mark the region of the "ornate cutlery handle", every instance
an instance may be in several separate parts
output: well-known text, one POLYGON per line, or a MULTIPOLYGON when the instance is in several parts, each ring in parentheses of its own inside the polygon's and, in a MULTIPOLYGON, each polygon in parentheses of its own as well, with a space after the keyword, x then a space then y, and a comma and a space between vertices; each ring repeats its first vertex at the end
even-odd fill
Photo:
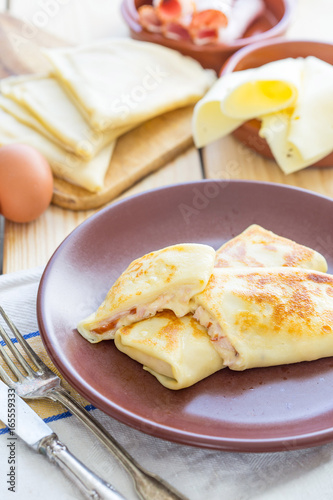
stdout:
POLYGON ((48 397, 61 403, 83 422, 122 464, 133 479, 136 491, 142 500, 187 500, 187 498, 158 476, 147 471, 137 463, 131 455, 105 430, 103 426, 78 403, 74 399, 65 389, 61 388, 55 390, 48 394, 48 397))
POLYGON ((126 500, 122 495, 115 490, 112 486, 101 479, 90 470, 81 462, 72 455, 64 444, 60 442, 56 434, 52 434, 44 438, 38 443, 38 452, 46 456, 52 462, 56 463, 74 483, 86 497, 92 500, 126 500))

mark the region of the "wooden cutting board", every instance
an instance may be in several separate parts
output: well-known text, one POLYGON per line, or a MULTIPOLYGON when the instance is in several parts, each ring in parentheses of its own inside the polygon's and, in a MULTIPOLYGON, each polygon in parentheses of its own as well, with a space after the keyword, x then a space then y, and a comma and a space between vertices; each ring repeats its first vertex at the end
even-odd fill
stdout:
MULTIPOLYGON (((119 138, 108 169, 103 190, 97 193, 93 193, 57 178, 54 179, 54 188, 53 203, 59 206, 73 210, 83 210, 97 208, 112 200, 135 183, 145 176, 159 168, 193 145, 191 130, 191 122, 193 107, 191 106, 170 112, 150 120, 119 138)), ((41 52, 41 48, 50 48, 67 45, 64 41, 7 14, 0 14, 0 79, 12 75, 45 71, 49 69, 48 64, 41 52)))

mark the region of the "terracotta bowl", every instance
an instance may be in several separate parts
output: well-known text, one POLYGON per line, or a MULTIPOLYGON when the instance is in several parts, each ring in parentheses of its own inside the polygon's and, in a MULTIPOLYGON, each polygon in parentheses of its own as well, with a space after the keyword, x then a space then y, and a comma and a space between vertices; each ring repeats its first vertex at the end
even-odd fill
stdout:
POLYGON ((141 6, 147 4, 152 4, 152 0, 123 0, 121 7, 122 14, 130 29, 131 37, 137 40, 155 43, 177 50, 184 54, 192 57, 200 62, 203 67, 214 69, 218 74, 222 65, 229 56, 241 48, 253 43, 266 40, 280 36, 286 31, 290 21, 292 10, 293 0, 265 0, 266 8, 264 12, 248 29, 243 38, 229 44, 214 44, 203 46, 198 46, 188 41, 177 41, 166 38, 163 35, 151 33, 141 27, 137 10, 141 6))
MULTIPOLYGON (((244 70, 260 66, 269 62, 282 59, 289 57, 306 57, 310 55, 317 57, 333 65, 333 44, 313 41, 288 41, 284 39, 278 39, 258 43, 240 50, 229 58, 225 63, 220 73, 221 76, 234 71, 244 70)), ((250 120, 233 132, 234 136, 247 146, 261 155, 270 159, 274 159, 266 140, 259 136, 260 122, 257 120, 250 120)), ((320 167, 333 167, 333 152, 327 156, 311 166, 320 167)))

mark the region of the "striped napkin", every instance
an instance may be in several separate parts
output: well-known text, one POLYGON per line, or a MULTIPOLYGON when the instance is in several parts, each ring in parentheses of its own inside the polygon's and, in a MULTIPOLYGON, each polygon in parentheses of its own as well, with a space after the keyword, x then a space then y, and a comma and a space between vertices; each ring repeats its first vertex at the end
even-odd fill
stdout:
MULTIPOLYGON (((282 500, 332 499, 333 487, 333 444, 307 449, 273 453, 234 453, 203 449, 180 445, 149 436, 118 422, 90 405, 71 389, 73 396, 87 407, 98 421, 121 443, 136 460, 149 470, 156 473, 169 482, 191 500, 282 500)), ((31 450, 22 441, 17 441, 15 447, 16 465, 15 494, 8 490, 7 475, 9 471, 9 435, 5 428, 0 428, 0 500, 59 500, 73 500, 82 498, 76 489, 58 469, 44 458, 31 450)), ((111 483, 129 500, 137 499, 131 480, 113 457, 85 427, 58 404, 37 401, 32 405, 38 414, 44 418, 72 452, 92 470, 111 483)), ((48 360, 39 335, 36 317, 36 296, 42 269, 36 268, 31 270, 0 276, 0 303, 39 355, 54 369, 48 360)))
MULTIPOLYGON (((30 296, 36 297, 37 289, 42 270, 38 268, 24 273, 14 273, 10 275, 2 277, 3 284, 0 289, 0 302, 5 311, 15 324, 37 354, 58 376, 62 378, 63 386, 69 390, 75 399, 89 410, 94 408, 73 389, 72 389, 62 377, 49 358, 45 350, 38 330, 35 303, 32 308, 30 296), (17 300, 20 296, 20 313, 18 318, 17 300)), ((68 416, 69 412, 65 410, 61 404, 46 399, 42 400, 29 401, 30 405, 47 423, 68 416)), ((0 435, 4 430, 4 426, 0 421, 0 435)), ((12 336, 10 330, 6 328, 7 332, 12 336)), ((1 339, 0 344, 5 345, 1 339)))

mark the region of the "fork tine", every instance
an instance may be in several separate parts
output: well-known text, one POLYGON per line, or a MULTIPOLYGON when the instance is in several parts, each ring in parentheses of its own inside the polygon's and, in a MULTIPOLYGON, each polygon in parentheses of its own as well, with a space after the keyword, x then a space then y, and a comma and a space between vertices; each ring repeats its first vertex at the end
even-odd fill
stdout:
MULTIPOLYGON (((23 368, 27 374, 33 374, 33 370, 16 347, 2 326, 0 324, 0 335, 7 346, 15 358, 18 362, 23 368)), ((19 378, 18 370, 12 362, 2 347, 2 354, 6 356, 6 361, 15 375, 19 378)))
MULTIPOLYGON (((13 362, 11 358, 8 355, 4 348, 0 344, 0 354, 5 362, 8 366, 12 372, 17 378, 18 380, 22 380, 23 375, 22 374, 21 372, 13 362)), ((2 367, 1 367, 3 371, 4 371, 2 367)), ((0 328, 1 330, 1 326, 0 328)))
MULTIPOLYGON (((40 359, 20 332, 7 315, 2 307, 0 305, 0 314, 3 318, 21 346, 32 362, 41 370, 45 368, 45 365, 41 359, 40 359)), ((31 367, 26 361, 20 353, 15 347, 11 341, 11 345, 7 344, 16 358, 29 373, 31 373, 31 367), (14 348, 15 352, 19 354, 20 359, 18 359, 13 351, 14 348)), ((0 326, 0 330, 2 333, 1 324, 0 326)))
MULTIPOLYGON (((2 379, 4 383, 5 383, 10 387, 15 387, 16 384, 5 371, 1 365, 0 366, 0 379, 2 379)), ((1 351, 0 354, 2 355, 1 351)))

